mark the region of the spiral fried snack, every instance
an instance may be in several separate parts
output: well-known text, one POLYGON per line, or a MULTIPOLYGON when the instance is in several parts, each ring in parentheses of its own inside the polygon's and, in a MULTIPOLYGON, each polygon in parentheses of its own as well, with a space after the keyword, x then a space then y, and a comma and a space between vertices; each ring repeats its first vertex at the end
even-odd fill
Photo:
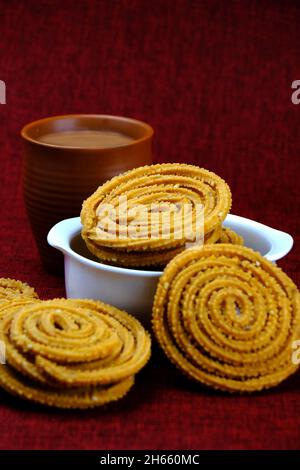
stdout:
POLYGON ((4 316, 0 322, 0 338, 5 342, 7 364, 0 366, 0 386, 11 393, 45 405, 63 408, 85 408, 99 406, 124 396, 134 383, 134 376, 146 363, 150 356, 150 337, 137 320, 124 312, 98 301, 55 299, 12 309, 9 315, 4 316))
POLYGON ((221 225, 231 206, 231 194, 228 186, 223 179, 209 171, 195 166, 183 164, 160 164, 137 168, 114 178, 98 188, 96 192, 83 203, 81 219, 83 225, 82 236, 89 250, 100 259, 108 263, 131 267, 150 266, 164 266, 177 254, 186 248, 187 243, 194 242, 199 235, 211 243, 217 241, 221 234, 221 225), (199 208, 201 208, 203 217, 203 233, 199 234, 197 223, 199 215, 199 208), (190 222, 190 230, 183 230, 183 218, 188 215, 190 222))
POLYGON ((251 392, 275 386, 292 374, 298 367, 292 363, 292 342, 300 337, 300 296, 296 286, 288 276, 280 269, 249 248, 227 244, 215 244, 187 250, 173 259, 166 268, 159 282, 153 306, 153 328, 157 339, 170 360, 186 375, 208 386, 230 392, 251 392))
POLYGON ((221 235, 217 243, 227 243, 235 245, 243 245, 244 243, 243 237, 236 233, 236 232, 229 228, 222 227, 221 235))
POLYGON ((19 310, 23 307, 34 304, 35 303, 40 301, 39 299, 33 298, 20 297, 15 300, 3 300, 0 304, 0 323, 5 317, 9 317, 17 311, 15 310, 19 310))
POLYGON ((20 299, 25 299, 30 298, 37 299, 38 296, 34 289, 27 284, 20 281, 8 278, 0 278, 0 306, 3 301, 6 301, 20 299))

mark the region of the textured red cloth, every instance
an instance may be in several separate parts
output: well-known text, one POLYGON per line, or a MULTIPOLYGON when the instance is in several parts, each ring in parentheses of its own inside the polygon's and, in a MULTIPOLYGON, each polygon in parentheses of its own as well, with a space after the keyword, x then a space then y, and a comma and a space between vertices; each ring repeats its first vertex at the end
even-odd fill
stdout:
MULTIPOLYGON (((35 286, 43 299, 64 295, 63 280, 48 274, 42 269, 27 221, 22 201, 21 162, 22 145, 17 133, 25 123, 44 116, 77 112, 126 115, 142 119, 152 124, 156 131, 154 149, 156 160, 197 163, 218 173, 230 183, 233 195, 233 213, 240 214, 289 232, 295 237, 295 248, 280 264, 299 286, 299 235, 299 195, 300 107, 291 103, 291 82, 300 78, 299 50, 300 36, 300 3, 290 1, 112 0, 94 1, 0 0, 0 77, 7 85, 7 105, 0 105, 0 221, 0 275, 19 278, 35 286)), ((149 366, 138 376, 135 388, 124 400, 103 410, 68 412, 44 409, 10 397, 0 391, 1 448, 18 449, 147 449, 235 449, 300 448, 300 373, 276 389, 251 396, 229 396, 209 391, 184 379, 157 349, 149 366)))

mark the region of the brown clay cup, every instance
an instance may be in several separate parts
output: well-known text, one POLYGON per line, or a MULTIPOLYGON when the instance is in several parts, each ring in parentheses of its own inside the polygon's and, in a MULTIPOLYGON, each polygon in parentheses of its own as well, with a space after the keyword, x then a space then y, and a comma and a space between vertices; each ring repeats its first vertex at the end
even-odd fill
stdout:
POLYGON ((52 226, 63 219, 79 215, 83 200, 93 193, 99 186, 112 177, 135 167, 152 163, 152 153, 151 149, 153 130, 149 125, 143 122, 129 118, 106 115, 79 115, 71 115, 57 116, 39 120, 26 125, 20 132, 25 144, 24 169, 24 196, 26 209, 43 265, 50 272, 62 272, 63 266, 62 255, 47 244, 47 234, 52 226), (122 133, 134 139, 128 143, 117 147, 101 148, 66 147, 44 143, 38 140, 41 136, 51 133, 76 130, 107 130, 122 133))

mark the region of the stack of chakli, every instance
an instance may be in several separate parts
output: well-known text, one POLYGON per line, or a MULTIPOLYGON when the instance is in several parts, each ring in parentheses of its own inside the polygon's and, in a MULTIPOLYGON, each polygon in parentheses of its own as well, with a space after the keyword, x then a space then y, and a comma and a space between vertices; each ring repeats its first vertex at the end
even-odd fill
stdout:
POLYGON ((137 319, 125 312, 99 301, 86 300, 56 299, 45 301, 40 301, 34 289, 24 283, 10 279, 0 279, 0 340, 5 352, 5 363, 0 365, 0 387, 12 394, 44 405, 62 408, 88 408, 100 406, 123 397, 133 385, 136 373, 145 366, 150 356, 151 339, 149 335, 137 319))
POLYGON ((231 392, 252 392, 275 386, 295 372, 299 366, 293 359, 293 349, 300 336, 300 297, 298 289, 291 279, 278 267, 253 250, 245 247, 226 244, 215 244, 185 251, 174 258, 168 265, 159 281, 153 308, 153 328, 157 339, 169 359, 187 376, 207 386, 231 392))
POLYGON ((97 189, 83 204, 81 213, 82 229, 82 236, 89 250, 100 260, 107 263, 127 267, 164 267, 176 255, 195 243, 214 243, 225 240, 229 243, 242 244, 242 239, 230 229, 223 229, 222 224, 231 207, 231 193, 228 185, 221 177, 205 169, 190 165, 169 163, 140 167, 112 179, 97 189), (184 210, 189 212, 190 230, 184 230, 184 210), (167 219, 168 225, 163 224, 167 219))

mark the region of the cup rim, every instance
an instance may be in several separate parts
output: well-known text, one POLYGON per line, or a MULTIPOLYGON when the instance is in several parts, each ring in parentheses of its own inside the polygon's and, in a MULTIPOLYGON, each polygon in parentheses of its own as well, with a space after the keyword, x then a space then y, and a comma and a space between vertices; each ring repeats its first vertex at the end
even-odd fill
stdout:
POLYGON ((89 147, 67 146, 45 143, 33 138, 28 135, 29 130, 35 127, 50 121, 54 121, 59 119, 92 118, 107 118, 119 121, 124 121, 134 123, 144 128, 145 132, 144 136, 138 139, 135 139, 128 143, 122 144, 112 148, 120 148, 134 146, 152 137, 154 133, 154 129, 150 125, 143 121, 123 116, 104 114, 90 114, 84 113, 82 114, 78 113, 76 114, 68 114, 51 116, 33 121, 27 124, 21 129, 20 134, 24 140, 43 147, 67 150, 81 150, 85 152, 90 151, 107 151, 107 148, 99 147, 89 147))

